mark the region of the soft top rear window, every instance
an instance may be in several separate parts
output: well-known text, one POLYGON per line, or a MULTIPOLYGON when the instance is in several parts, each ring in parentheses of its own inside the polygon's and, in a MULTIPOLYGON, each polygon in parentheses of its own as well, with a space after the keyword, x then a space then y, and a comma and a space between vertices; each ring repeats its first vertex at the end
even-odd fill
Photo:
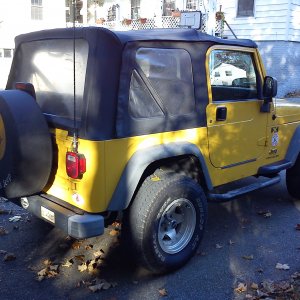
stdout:
MULTIPOLYGON (((73 64, 73 39, 49 39, 44 40, 28 42, 21 44, 16 53, 14 60, 14 65, 9 82, 9 88, 13 88, 15 82, 29 82, 34 85, 38 102, 44 114, 50 118, 58 119, 73 120, 74 112, 74 104, 73 99, 74 87, 73 64)), ((84 89, 88 52, 88 44, 86 40, 81 39, 77 39, 75 43, 75 62, 76 94, 76 120, 80 122, 81 116, 84 89)))

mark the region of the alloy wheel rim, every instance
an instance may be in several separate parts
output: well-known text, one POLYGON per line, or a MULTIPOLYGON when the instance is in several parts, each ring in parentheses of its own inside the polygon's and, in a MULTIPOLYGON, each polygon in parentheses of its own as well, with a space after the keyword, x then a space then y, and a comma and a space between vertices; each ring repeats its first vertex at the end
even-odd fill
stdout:
POLYGON ((195 229, 196 223, 196 211, 193 205, 189 199, 181 198, 177 199, 167 206, 162 215, 159 222, 158 231, 158 238, 159 244, 163 251, 169 254, 175 254, 179 252, 187 246, 191 239, 193 235, 195 229))

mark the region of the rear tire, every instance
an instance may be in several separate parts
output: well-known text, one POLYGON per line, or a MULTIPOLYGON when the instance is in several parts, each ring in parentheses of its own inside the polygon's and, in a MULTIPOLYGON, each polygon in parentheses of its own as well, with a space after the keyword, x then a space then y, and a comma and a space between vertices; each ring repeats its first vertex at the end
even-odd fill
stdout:
POLYGON ((287 189, 289 193, 291 196, 300 200, 300 157, 299 155, 295 163, 291 168, 286 170, 286 183, 287 189))
POLYGON ((207 217, 207 203, 205 195, 202 189, 195 181, 188 177, 171 172, 166 173, 158 172, 158 176, 154 174, 146 179, 139 190, 133 203, 125 217, 124 224, 125 230, 129 240, 132 244, 139 263, 154 273, 165 273, 177 269, 183 265, 193 256, 199 245, 203 235, 207 217))

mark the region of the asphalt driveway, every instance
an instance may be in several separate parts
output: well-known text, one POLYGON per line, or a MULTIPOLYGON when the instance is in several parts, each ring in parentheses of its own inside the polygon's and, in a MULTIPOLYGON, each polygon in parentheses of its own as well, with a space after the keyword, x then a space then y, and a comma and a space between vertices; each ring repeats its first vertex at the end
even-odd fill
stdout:
POLYGON ((0 299, 153 299, 203 299, 207 300, 240 299, 255 299, 254 296, 259 297, 255 284, 280 281, 290 279, 292 274, 300 271, 300 230, 297 226, 300 222, 300 202, 296 202, 288 195, 283 179, 281 184, 261 190, 227 203, 219 204, 209 203, 209 217, 205 237, 197 254, 185 267, 174 273, 162 276, 154 276, 132 264, 130 254, 125 253, 118 242, 118 223, 107 229, 104 236, 77 242, 69 238, 60 231, 32 216, 22 209, 2 199, 0 205, 0 299), (93 293, 88 287, 98 282, 107 289, 93 293), (15 222, 10 222, 9 217, 22 216, 15 222), (89 269, 84 267, 91 261, 95 266, 89 269))

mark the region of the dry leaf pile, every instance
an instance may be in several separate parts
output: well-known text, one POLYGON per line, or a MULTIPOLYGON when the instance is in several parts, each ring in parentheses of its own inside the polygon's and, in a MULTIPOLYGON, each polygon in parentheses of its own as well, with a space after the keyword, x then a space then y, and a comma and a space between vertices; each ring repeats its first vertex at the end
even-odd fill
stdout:
POLYGON ((84 281, 79 282, 77 286, 80 287, 82 286, 87 288, 92 292, 94 293, 102 290, 106 290, 114 287, 117 286, 117 283, 113 282, 109 282, 104 279, 97 279, 99 278, 89 281, 84 281))
POLYGON ((59 273, 59 265, 57 264, 53 264, 51 260, 48 259, 43 262, 43 263, 45 266, 45 268, 44 268, 37 273, 37 280, 40 281, 44 280, 46 278, 51 278, 56 277, 59 273))
POLYGON ((245 299, 254 300, 266 299, 271 300, 296 300, 300 299, 300 273, 297 272, 292 275, 290 279, 286 281, 274 282, 270 280, 267 280, 259 284, 255 283, 248 284, 241 282, 237 286, 234 290, 236 293, 245 295, 245 299))

